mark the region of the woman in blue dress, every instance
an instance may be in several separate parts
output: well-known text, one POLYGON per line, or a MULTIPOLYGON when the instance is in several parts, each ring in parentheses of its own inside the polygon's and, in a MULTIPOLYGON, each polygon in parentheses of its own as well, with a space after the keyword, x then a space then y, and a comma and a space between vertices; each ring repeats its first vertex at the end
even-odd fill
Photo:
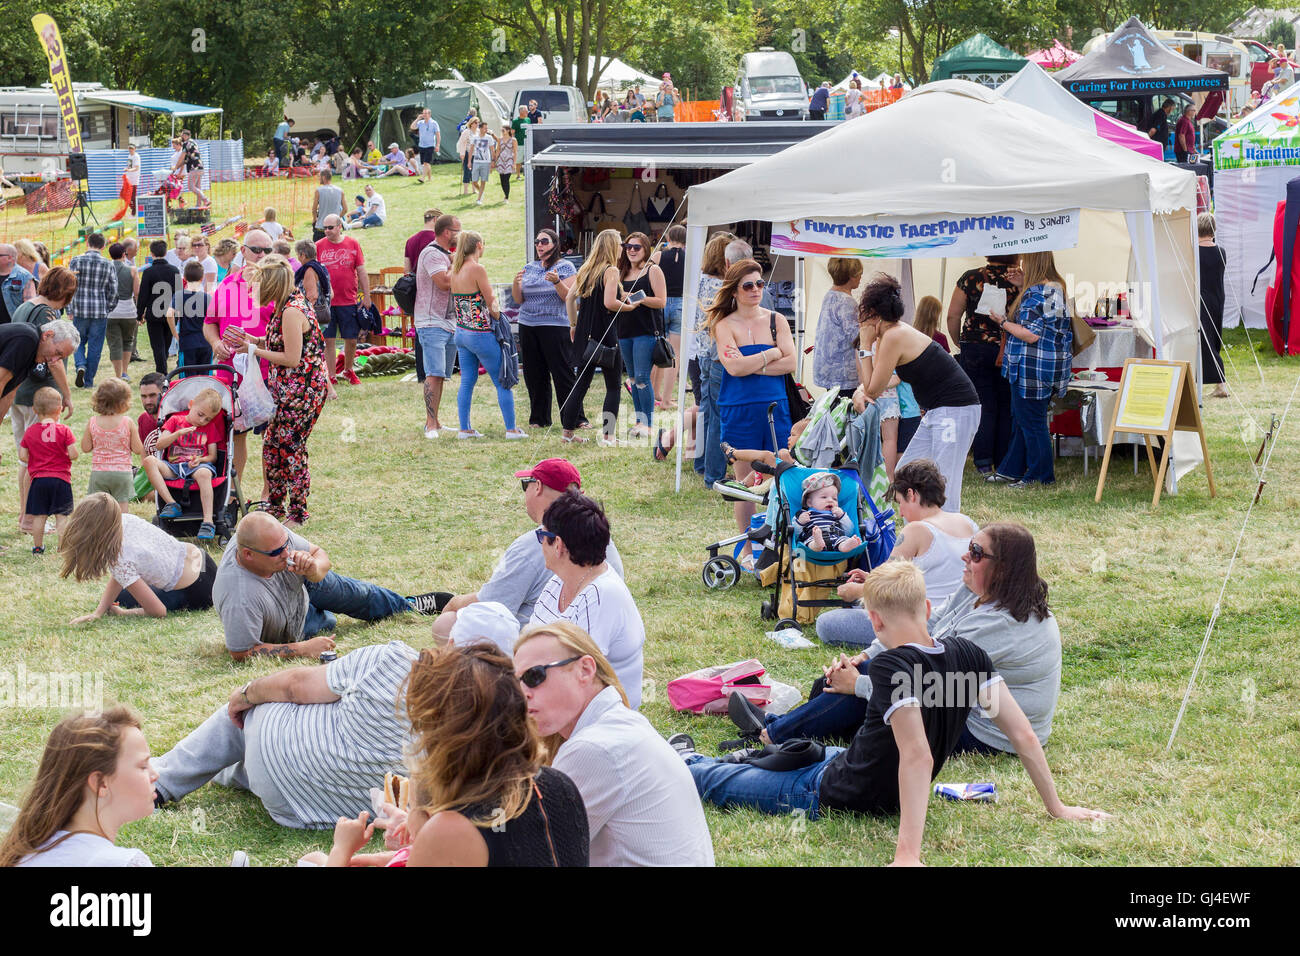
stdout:
MULTIPOLYGON (((740 449, 776 451, 787 446, 792 425, 783 377, 796 368, 795 346, 788 323, 779 314, 760 307, 765 283, 761 266, 750 258, 730 266, 706 316, 706 324, 716 343, 718 356, 724 372, 718 403, 722 443, 740 449), (775 444, 767 420, 767 409, 774 402, 775 444)), ((747 531, 755 508, 750 503, 739 501, 734 504, 738 530, 747 531)), ((737 479, 743 481, 752 470, 746 462, 734 461, 737 479)), ((740 559, 747 569, 753 566, 748 543, 740 559)))

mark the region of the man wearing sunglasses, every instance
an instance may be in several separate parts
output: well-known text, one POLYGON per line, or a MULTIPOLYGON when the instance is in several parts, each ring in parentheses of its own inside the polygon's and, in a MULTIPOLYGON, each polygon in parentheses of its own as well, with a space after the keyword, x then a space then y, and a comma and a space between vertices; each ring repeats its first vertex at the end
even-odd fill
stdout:
POLYGON ((637 709, 641 701, 645 631, 641 615, 622 577, 605 560, 610 541, 609 523, 600 505, 577 491, 566 491, 547 508, 543 516, 543 527, 536 530, 546 565, 553 575, 536 600, 529 625, 550 625, 558 621, 568 621, 585 631, 607 659, 627 693, 629 707, 637 709))
POLYGON ((574 781, 584 801, 590 832, 590 861, 592 866, 714 866, 714 857, 709 830, 690 772, 645 717, 628 708, 614 680, 613 668, 585 632, 566 622, 526 631, 515 646, 514 665, 528 703, 528 711, 543 738, 558 734, 563 740, 551 764, 574 781))
POLYGON ((348 578, 334 572, 326 551, 290 531, 266 512, 252 511, 240 521, 234 537, 221 558, 213 587, 213 602, 222 622, 226 646, 235 661, 257 656, 318 658, 322 652, 334 648, 334 639, 321 633, 334 630, 337 612, 362 620, 376 620, 406 612, 434 614, 449 595, 434 592, 406 597, 380 586, 348 578))
MULTIPOLYGON (((446 604, 433 627, 434 636, 449 638, 459 610, 478 601, 494 601, 504 605, 516 614, 521 628, 529 622, 538 598, 552 577, 552 572, 548 570, 542 546, 534 532, 550 505, 567 491, 581 489, 581 479, 578 469, 566 459, 554 458, 541 461, 535 467, 515 473, 522 486, 524 510, 534 526, 517 537, 500 558, 489 580, 477 592, 457 595, 446 604)), ((623 566, 615 544, 610 540, 605 555, 606 562, 622 577, 623 566)))

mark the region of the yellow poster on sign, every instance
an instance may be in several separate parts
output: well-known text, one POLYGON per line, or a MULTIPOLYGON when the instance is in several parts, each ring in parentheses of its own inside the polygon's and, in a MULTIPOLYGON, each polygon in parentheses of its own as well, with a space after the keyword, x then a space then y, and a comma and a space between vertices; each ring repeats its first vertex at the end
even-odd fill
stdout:
POLYGON ((1176 388, 1178 384, 1177 367, 1170 365, 1149 365, 1134 363, 1129 369, 1126 387, 1120 397, 1120 407, 1115 427, 1120 430, 1135 429, 1168 430, 1176 396, 1176 388))
POLYGON ((70 152, 79 153, 83 151, 81 134, 67 61, 59 30, 54 20, 46 14, 38 14, 32 17, 32 24, 47 55, 52 87, 59 99, 61 118, 66 138, 70 146, 70 152))

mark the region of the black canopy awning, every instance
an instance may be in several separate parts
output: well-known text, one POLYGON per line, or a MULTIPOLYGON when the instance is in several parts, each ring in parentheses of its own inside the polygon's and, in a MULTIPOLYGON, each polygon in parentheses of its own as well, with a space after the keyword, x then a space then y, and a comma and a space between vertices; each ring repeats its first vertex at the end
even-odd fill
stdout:
POLYGON ((1205 67, 1179 54, 1155 38, 1135 15, 1112 34, 1104 45, 1055 75, 1067 91, 1084 101, 1180 92, 1187 93, 1227 89, 1229 84, 1227 73, 1205 67))

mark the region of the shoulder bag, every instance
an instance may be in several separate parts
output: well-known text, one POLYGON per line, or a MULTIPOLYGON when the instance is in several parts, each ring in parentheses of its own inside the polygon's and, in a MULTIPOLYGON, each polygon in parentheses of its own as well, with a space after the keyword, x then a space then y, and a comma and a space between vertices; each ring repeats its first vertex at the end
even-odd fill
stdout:
POLYGON ((645 205, 639 191, 639 181, 634 186, 633 194, 629 201, 629 206, 623 218, 624 223, 628 233, 636 232, 649 233, 649 222, 646 215, 645 205))
MULTIPOLYGON (((797 422, 807 417, 812 404, 805 396, 802 388, 795 380, 792 373, 787 373, 784 377, 784 383, 791 423, 797 422)), ((770 331, 774 343, 778 342, 776 329, 777 313, 773 311, 770 315, 770 331)))

